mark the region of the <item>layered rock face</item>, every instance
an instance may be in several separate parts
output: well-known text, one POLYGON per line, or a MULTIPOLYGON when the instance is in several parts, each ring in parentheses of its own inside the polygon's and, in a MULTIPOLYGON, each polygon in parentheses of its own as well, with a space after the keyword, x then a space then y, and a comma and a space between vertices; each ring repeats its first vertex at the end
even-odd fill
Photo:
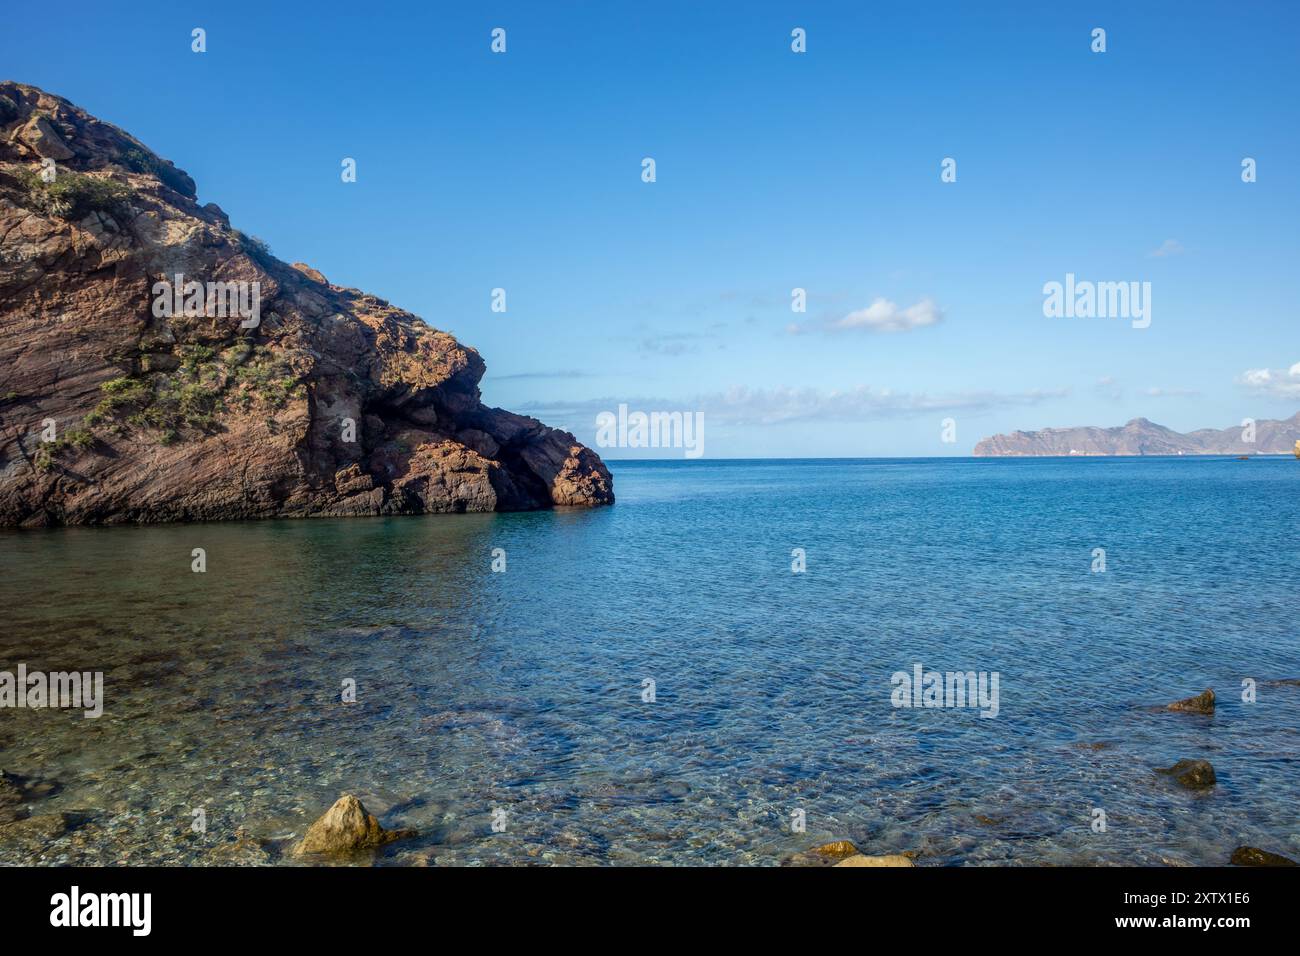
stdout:
POLYGON ((1202 429, 1182 434, 1143 418, 1134 419, 1121 427, 1103 428, 1091 426, 1023 431, 997 435, 981 440, 974 448, 974 456, 1111 456, 1232 454, 1237 455, 1270 454, 1290 454, 1300 436, 1300 413, 1287 420, 1260 420, 1255 423, 1254 442, 1246 441, 1244 429, 1239 426, 1220 430, 1202 429))
POLYGON ((478 385, 486 367, 477 352, 382 299, 332 284, 309 266, 279 262, 262 243, 234 229, 218 205, 198 205, 192 179, 124 132, 35 87, 0 82, 0 525, 144 522, 325 515, 369 515, 528 509, 613 503, 612 478, 598 456, 568 433, 481 403, 478 385))

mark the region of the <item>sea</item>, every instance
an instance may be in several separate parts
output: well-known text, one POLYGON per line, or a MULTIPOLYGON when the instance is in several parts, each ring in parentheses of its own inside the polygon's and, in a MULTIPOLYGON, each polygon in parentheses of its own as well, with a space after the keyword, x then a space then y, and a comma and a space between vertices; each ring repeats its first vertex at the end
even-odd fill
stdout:
POLYGON ((913 853, 917 865, 1222 865, 1241 844, 1300 858, 1300 463, 1293 458, 1150 458, 614 461, 615 506, 545 512, 56 529, 0 532, 0 671, 102 673, 102 715, 75 708, 0 708, 0 767, 34 793, 23 812, 64 817, 48 838, 0 839, 0 864, 318 864, 291 853, 307 826, 344 793, 355 793, 384 826, 417 834, 343 862, 359 865, 775 865, 812 846, 844 838, 868 853, 913 853), (909 690, 911 678, 932 673, 983 677, 986 698, 909 690), (1218 783, 1191 791, 1160 770, 1183 760, 1209 760, 1218 783), (1212 688, 1218 699, 1213 716, 1167 711, 1166 704, 1212 688))

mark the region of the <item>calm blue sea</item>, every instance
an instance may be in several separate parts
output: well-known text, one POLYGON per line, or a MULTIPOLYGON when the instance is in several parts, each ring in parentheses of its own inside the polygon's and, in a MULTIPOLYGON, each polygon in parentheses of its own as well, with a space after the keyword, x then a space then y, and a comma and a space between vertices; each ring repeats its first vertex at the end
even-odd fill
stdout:
POLYGON ((0 862, 211 862, 242 827, 273 861, 341 792, 356 792, 383 823, 421 831, 377 856, 377 864, 767 864, 828 839, 851 839, 867 852, 918 851, 918 864, 1221 864, 1242 843, 1300 858, 1300 686, 1277 682, 1300 677, 1300 461, 1142 458, 1108 459, 612 462, 618 504, 592 511, 9 532, 0 536, 0 668, 105 671, 106 713, 96 721, 63 711, 0 710, 0 768, 56 784, 33 812, 75 811, 81 826, 40 851, 0 843, 0 862), (975 708, 894 708, 891 674, 923 668, 999 673, 998 716, 988 719, 975 708), (1219 779, 1213 791, 1193 794, 1153 771, 1185 757, 1211 760, 1219 779), (1159 711, 1159 706, 1212 687, 1220 700, 1213 718, 1159 711), (207 572, 191 571, 192 548, 206 549, 207 572), (207 833, 191 832, 194 808, 205 809, 207 833), (793 549, 804 549, 806 572, 792 573, 793 549), (492 572, 493 549, 504 549, 506 571, 492 572), (356 704, 339 700, 347 681, 356 681, 356 704), (1241 700, 1245 680, 1257 682, 1255 703, 1241 700), (1094 573, 1096 548, 1105 549, 1105 572, 1094 573))

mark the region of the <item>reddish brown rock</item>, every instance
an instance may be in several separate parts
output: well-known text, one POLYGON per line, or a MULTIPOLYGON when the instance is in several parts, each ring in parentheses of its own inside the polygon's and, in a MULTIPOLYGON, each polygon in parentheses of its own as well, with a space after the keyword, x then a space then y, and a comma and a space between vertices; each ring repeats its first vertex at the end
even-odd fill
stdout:
POLYGON ((75 154, 66 147, 59 134, 51 125, 46 117, 38 114, 32 116, 28 123, 18 131, 17 136, 23 143, 35 151, 39 156, 61 161, 72 158, 75 154))
POLYGON ((507 510, 613 503, 612 478, 598 456, 568 433, 481 403, 478 384, 486 368, 477 352, 399 308, 358 290, 336 286, 308 265, 281 263, 259 242, 232 228, 220 206, 198 204, 193 180, 122 131, 31 85, 0 83, 0 129, 0 526, 507 510), (257 283, 261 322, 242 328, 240 314, 156 316, 154 284, 177 275, 203 283, 257 283), (42 158, 60 158, 53 185, 38 179, 42 158), (56 440, 42 441, 42 431, 52 418, 56 440))

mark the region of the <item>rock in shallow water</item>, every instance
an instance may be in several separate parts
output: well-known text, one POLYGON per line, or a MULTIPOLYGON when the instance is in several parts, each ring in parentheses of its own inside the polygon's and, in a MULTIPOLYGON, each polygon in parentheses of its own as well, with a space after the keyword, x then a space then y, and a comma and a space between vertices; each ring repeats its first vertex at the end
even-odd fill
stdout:
POLYGON ((262 841, 256 838, 245 829, 238 828, 234 840, 225 841, 212 848, 209 852, 210 861, 218 865, 234 866, 245 865, 260 865, 270 862, 270 856, 265 849, 262 841))
POLYGON ((30 817, 0 826, 0 841, 37 839, 43 841, 50 841, 62 836, 68 832, 72 824, 71 818, 65 813, 53 813, 30 817))
POLYGON ((1157 769, 1157 773, 1173 776, 1182 785, 1190 789, 1204 789, 1214 786, 1217 780, 1213 767, 1208 761, 1183 759, 1168 768, 1157 769))
POLYGON ((1201 694, 1169 704, 1166 708, 1171 711, 1207 714, 1212 715, 1215 710, 1215 695, 1212 689, 1207 689, 1201 694))
POLYGON ((837 867, 915 867, 914 861, 902 854, 892 854, 876 856, 861 854, 855 854, 833 865, 837 867))
POLYGON ((1297 862, 1284 856, 1253 847, 1243 846, 1238 848, 1233 852, 1230 861, 1233 865, 1242 866, 1298 866, 1297 862))
POLYGON ((4 771, 0 770, 0 824, 11 822, 20 818, 22 814, 20 807, 23 801, 22 789, 4 771))
POLYGON ((30 815, 30 810, 23 805, 28 802, 46 797, 56 792, 60 789, 58 784, 48 780, 40 780, 6 772, 0 768, 0 823, 10 823, 24 818, 30 815))
POLYGON ((399 839, 416 835, 414 830, 385 830, 354 795, 345 794, 320 818, 309 827, 303 840, 293 851, 296 857, 315 855, 336 855, 376 848, 399 839))
POLYGON ((911 867, 916 866, 906 854, 892 854, 875 856, 862 853, 851 841, 839 840, 795 854, 782 861, 782 866, 808 867, 827 866, 868 867, 911 867))

